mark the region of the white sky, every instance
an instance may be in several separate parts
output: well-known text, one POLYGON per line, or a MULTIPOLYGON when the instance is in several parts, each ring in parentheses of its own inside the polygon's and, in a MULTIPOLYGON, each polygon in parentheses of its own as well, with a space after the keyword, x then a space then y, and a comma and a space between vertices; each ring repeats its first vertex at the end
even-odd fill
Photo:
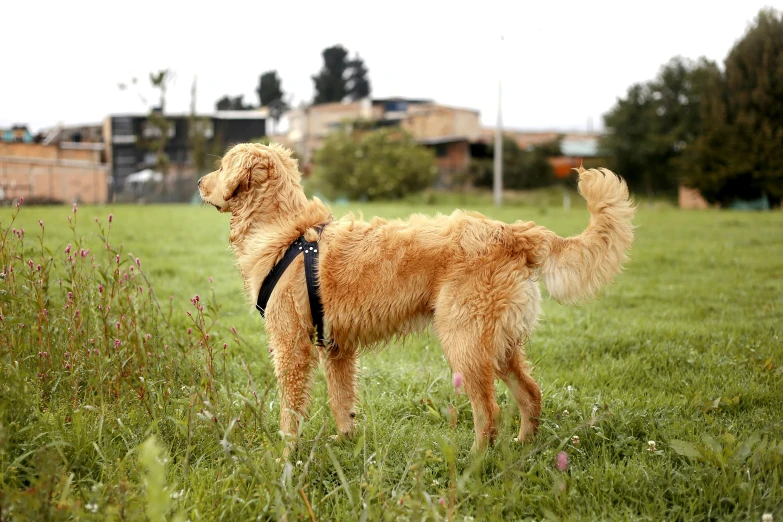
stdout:
POLYGON ((0 127, 24 122, 34 130, 61 122, 66 124, 100 122, 108 113, 147 112, 137 96, 116 86, 136 76, 152 100, 148 72, 168 67, 177 73, 168 95, 167 112, 187 112, 193 76, 198 75, 198 111, 208 113, 223 94, 244 94, 246 102, 258 103, 254 90, 261 72, 276 68, 295 104, 313 99, 312 76, 321 68, 323 48, 339 43, 366 61, 375 97, 397 96, 433 98, 437 102, 480 109, 483 123, 494 124, 497 112, 497 82, 502 73, 504 126, 528 129, 585 130, 590 117, 595 129, 601 128, 603 115, 632 83, 653 78, 661 65, 674 55, 696 58, 703 55, 720 63, 764 5, 783 9, 783 0, 680 1, 470 1, 320 1, 188 2, 132 0, 117 1, 4 1, 0 16, 3 50, 0 60, 0 127), (505 39, 502 62, 496 58, 501 34, 505 39))

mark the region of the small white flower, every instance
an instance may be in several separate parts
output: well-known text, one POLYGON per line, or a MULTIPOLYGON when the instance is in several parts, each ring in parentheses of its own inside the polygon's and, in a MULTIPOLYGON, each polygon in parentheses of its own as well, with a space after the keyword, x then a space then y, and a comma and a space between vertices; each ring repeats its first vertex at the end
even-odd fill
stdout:
POLYGON ((573 445, 575 445, 575 446, 580 444, 580 440, 579 436, 575 435, 573 435, 571 440, 573 445))
POLYGON ((296 462, 296 466, 299 467, 303 466, 303 461, 299 460, 296 462))
POLYGON ((573 391, 573 387, 570 385, 568 385, 567 388, 567 390, 569 393, 573 391))
POLYGON ((564 416, 568 416, 569 414, 568 410, 566 408, 564 411, 563 409, 562 415, 564 416))
POLYGON ((171 498, 176 500, 182 498, 182 497, 184 494, 184 490, 178 490, 180 491, 173 492, 170 496, 171 498))
POLYGON ((86 504, 85 508, 92 513, 96 513, 98 511, 99 505, 96 503, 90 503, 86 504))
POLYGON ((648 443, 648 452, 652 452, 651 453, 656 451, 656 442, 653 440, 649 440, 648 443))
POLYGON ((762 515, 762 522, 773 522, 773 515, 770 513, 766 513, 762 515))
POLYGON ((439 486, 440 484, 438 480, 436 479, 435 478, 432 482, 432 485, 435 486, 439 486))

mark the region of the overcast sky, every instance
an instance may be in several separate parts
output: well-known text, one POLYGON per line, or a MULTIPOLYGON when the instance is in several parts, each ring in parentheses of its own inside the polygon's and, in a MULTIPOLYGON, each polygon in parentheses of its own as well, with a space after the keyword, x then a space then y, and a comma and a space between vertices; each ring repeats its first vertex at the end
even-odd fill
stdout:
POLYGON ((0 32, 3 36, 0 81, 0 127, 26 122, 34 130, 61 122, 68 124, 99 122, 109 113, 148 111, 136 94, 118 89, 118 84, 137 77, 151 100, 148 72, 168 67, 177 73, 167 101, 167 112, 187 112, 193 78, 198 76, 197 110, 212 112, 216 100, 225 94, 245 94, 245 101, 258 103, 255 90, 260 73, 276 68, 295 104, 313 99, 312 77, 322 66, 321 49, 339 43, 363 58, 369 70, 373 96, 425 97, 446 104, 479 109, 484 123, 495 124, 498 80, 502 76, 504 126, 527 129, 585 130, 591 117, 595 129, 602 128, 602 116, 632 83, 653 78, 662 64, 675 55, 696 58, 703 55, 721 63, 763 6, 783 8, 783 0, 680 1, 471 1, 321 1, 187 2, 133 0, 120 2, 48 1, 6 1, 0 12, 0 32))

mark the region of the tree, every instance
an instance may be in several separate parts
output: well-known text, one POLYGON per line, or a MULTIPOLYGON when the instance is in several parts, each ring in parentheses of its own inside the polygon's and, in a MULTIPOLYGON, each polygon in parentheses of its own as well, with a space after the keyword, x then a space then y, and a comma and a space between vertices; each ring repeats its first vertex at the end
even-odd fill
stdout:
POLYGON ((259 97, 260 106, 268 108, 270 117, 273 121, 276 129, 280 119, 284 113, 288 111, 289 107, 283 98, 284 94, 281 86, 281 82, 277 75, 277 71, 267 71, 260 76, 259 80, 259 84, 256 90, 259 97))
POLYGON ((317 180, 329 194, 363 200, 398 199, 410 193, 420 191, 432 185, 438 172, 432 151, 417 144, 409 133, 396 129, 386 128, 367 132, 353 133, 345 130, 328 135, 323 145, 316 153, 314 160, 317 180))
POLYGON ((734 46, 725 60, 725 73, 715 72, 709 79, 709 86, 703 106, 701 133, 694 146, 686 155, 683 164, 689 168, 684 183, 698 189, 708 201, 726 205, 736 198, 747 199, 769 198, 773 205, 778 204, 783 196, 783 156, 781 149, 783 142, 783 15, 771 9, 763 9, 758 15, 754 24, 734 46))
POLYGON ((357 100, 369 96, 371 91, 368 76, 368 71, 363 61, 357 56, 352 60, 348 60, 348 51, 339 44, 322 50, 324 64, 318 75, 312 76, 316 93, 313 104, 320 104, 334 102, 340 102, 347 98, 351 100, 357 100))
POLYGON ((244 100, 243 102, 244 95, 239 95, 235 97, 231 97, 227 95, 219 99, 216 103, 216 110, 220 111, 229 110, 237 110, 241 111, 248 110, 252 110, 255 108, 251 105, 245 105, 244 100))
POLYGON ((355 101, 360 100, 369 96, 371 91, 370 82, 368 76, 368 71, 362 59, 357 55, 354 59, 348 62, 348 76, 345 89, 346 95, 350 100, 355 101))
POLYGON ((657 77, 653 81, 631 85, 625 98, 618 100, 617 104, 603 117, 609 133, 602 139, 602 147, 612 158, 612 168, 623 176, 634 190, 643 190, 651 197, 658 193, 673 193, 684 173, 684 166, 681 160, 684 151, 694 143, 701 130, 701 104, 709 85, 710 79, 718 67, 714 63, 702 58, 695 62, 677 56, 662 67, 657 77))
MULTIPOLYGON (((554 171, 548 160, 549 157, 560 155, 560 145, 559 140, 537 146, 531 150, 522 150, 514 139, 504 135, 503 140, 503 159, 502 163, 503 179, 503 185, 505 189, 522 190, 549 186, 555 183, 554 171)), ((494 145, 490 147, 491 157, 475 159, 471 163, 470 170, 474 185, 478 187, 493 187, 493 169, 494 145)))

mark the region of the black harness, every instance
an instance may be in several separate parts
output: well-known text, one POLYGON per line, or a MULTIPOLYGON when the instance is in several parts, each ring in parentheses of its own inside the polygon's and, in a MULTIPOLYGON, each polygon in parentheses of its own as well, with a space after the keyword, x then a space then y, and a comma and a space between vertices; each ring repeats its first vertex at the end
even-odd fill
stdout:
MULTIPOLYGON (((324 347, 323 318, 323 307, 320 295, 317 270, 318 266, 318 240, 312 242, 306 241, 303 234, 289 246, 281 260, 271 270, 263 282, 258 295, 256 306, 262 317, 265 317, 265 311, 269 300, 275 286, 288 266, 300 253, 304 253, 304 265, 309 304, 316 335, 316 344, 324 347)), ((325 224, 315 227, 319 238, 325 224)))

